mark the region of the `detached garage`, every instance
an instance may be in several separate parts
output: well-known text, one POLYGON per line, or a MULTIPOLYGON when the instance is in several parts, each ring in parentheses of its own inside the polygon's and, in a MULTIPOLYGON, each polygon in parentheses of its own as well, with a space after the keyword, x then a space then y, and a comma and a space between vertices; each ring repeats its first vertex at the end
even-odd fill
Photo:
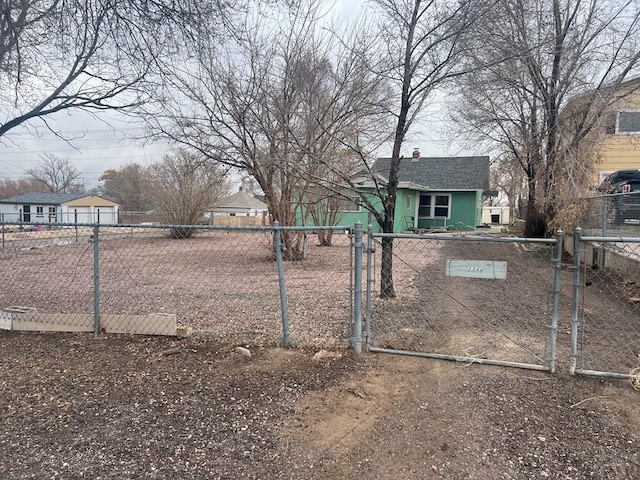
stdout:
POLYGON ((118 204, 102 197, 94 195, 63 193, 28 193, 0 200, 0 220, 6 222, 39 223, 48 223, 113 224, 118 223, 118 204))

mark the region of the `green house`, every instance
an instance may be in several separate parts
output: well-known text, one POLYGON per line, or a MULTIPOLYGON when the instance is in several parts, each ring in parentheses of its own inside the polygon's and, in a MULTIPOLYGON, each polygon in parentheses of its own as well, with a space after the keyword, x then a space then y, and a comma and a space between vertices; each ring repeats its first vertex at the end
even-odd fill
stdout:
MULTIPOLYGON (((401 159, 399 171, 399 183, 397 191, 394 232, 415 231, 426 229, 443 228, 450 230, 471 230, 482 224, 482 211, 483 193, 489 189, 489 156, 457 157, 420 157, 417 150, 412 157, 401 159)), ((353 179, 361 194, 367 195, 371 192, 370 200, 379 209, 381 204, 379 197, 373 195, 375 183, 382 186, 387 185, 391 162, 391 158, 381 158, 376 160, 370 172, 357 174, 353 179)), ((345 202, 340 215, 339 225, 352 225, 359 220, 365 227, 370 221, 375 232, 380 232, 381 228, 358 199, 358 195, 354 193, 352 202, 345 202)))

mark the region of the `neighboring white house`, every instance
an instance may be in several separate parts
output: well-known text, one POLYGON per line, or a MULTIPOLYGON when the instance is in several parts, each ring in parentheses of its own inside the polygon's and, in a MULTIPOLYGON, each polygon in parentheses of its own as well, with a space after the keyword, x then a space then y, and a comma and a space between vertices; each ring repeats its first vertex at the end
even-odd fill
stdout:
POLYGON ((241 187, 238 192, 222 200, 211 209, 211 216, 258 216, 263 217, 268 214, 268 205, 251 195, 241 187))
POLYGON ((493 224, 506 225, 510 224, 510 208, 507 206, 483 206, 482 213, 482 220, 483 224, 493 224))
POLYGON ((0 200, 0 220, 7 222, 40 223, 48 223, 113 224, 118 223, 118 204, 109 200, 95 195, 64 193, 28 193, 0 200))

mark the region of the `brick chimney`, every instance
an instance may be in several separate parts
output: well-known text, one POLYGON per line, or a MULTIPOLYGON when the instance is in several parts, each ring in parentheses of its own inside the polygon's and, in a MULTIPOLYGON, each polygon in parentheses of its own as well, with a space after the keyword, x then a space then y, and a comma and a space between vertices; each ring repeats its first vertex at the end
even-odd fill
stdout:
POLYGON ((418 161, 420 157, 420 153, 419 148, 414 148, 412 156, 412 160, 413 162, 417 162, 418 161))

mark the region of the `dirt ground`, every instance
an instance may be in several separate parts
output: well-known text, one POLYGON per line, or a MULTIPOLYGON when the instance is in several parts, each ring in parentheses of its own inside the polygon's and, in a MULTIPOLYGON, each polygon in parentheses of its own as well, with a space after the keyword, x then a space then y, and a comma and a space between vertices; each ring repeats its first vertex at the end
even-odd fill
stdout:
MULTIPOLYGON (((0 453, 0 479, 161 479, 176 478, 201 479, 278 478, 287 479, 368 478, 389 479, 640 479, 640 394, 626 381, 568 376, 566 344, 562 349, 558 374, 376 353, 355 354, 346 347, 343 314, 328 315, 339 303, 332 295, 348 277, 348 248, 343 246, 329 258, 343 270, 330 266, 326 254, 313 250, 308 261, 288 268, 288 293, 313 300, 318 309, 293 302, 294 320, 306 326, 293 331, 297 342, 305 331, 308 338, 295 349, 281 349, 255 335, 244 342, 224 331, 201 333, 185 339, 120 335, 52 334, 0 331, 0 453), (236 350, 240 346, 250 349, 251 358, 236 350), (319 277, 318 268, 327 264, 326 277, 319 277), (343 339, 330 345, 324 338, 343 339), (323 290, 312 283, 323 281, 323 290)), ((222 296, 218 304, 205 303, 204 315, 240 331, 253 331, 269 310, 257 307, 258 298, 233 289, 235 304, 222 296), (220 314, 222 308, 237 307, 230 316, 220 314)), ((253 276, 243 283, 277 285, 259 276, 273 266, 236 248, 253 276)), ((177 264, 185 260, 159 247, 166 242, 150 238, 153 248, 135 242, 137 257, 154 257, 163 254, 177 264)), ((547 300, 534 298, 529 306, 518 296, 507 317, 528 317, 547 300)), ((509 286, 525 292, 539 274, 528 270, 519 275, 510 274, 509 286)), ((451 298, 487 302, 488 296, 469 289, 463 281, 459 291, 447 290, 451 298)), ((80 267, 76 256, 68 255, 71 267, 56 270, 59 277, 80 267)), ((13 281, 6 281, 0 293, 14 300, 13 281)), ((198 262, 220 262, 221 256, 198 255, 198 262)), ((414 271, 431 268, 423 254, 414 271)), ((140 305, 145 305, 125 281, 123 287, 140 305)), ((446 321, 456 312, 441 313, 452 306, 442 304, 438 310, 446 321)), ((415 279, 416 294, 430 286, 415 279)), ((20 278, 26 285, 41 277, 24 275, 20 278)), ((180 245, 200 248, 204 240, 180 245)), ((5 261, 27 263, 21 255, 5 261)), ((47 258, 52 266, 58 260, 50 251, 47 258)), ((560 334, 569 339, 565 319, 560 334)), ((108 245, 107 253, 116 251, 116 241, 108 245)), ((609 301, 601 306, 610 312, 613 304, 609 301)), ((410 278, 400 272, 399 284, 410 278)))
POLYGON ((313 358, 317 351, 253 347, 251 359, 235 351, 236 345, 201 336, 184 339, 75 334, 41 334, 2 331, 0 335, 0 396, 3 410, 0 420, 0 478, 113 479, 154 478, 275 478, 310 479, 342 478, 553 479, 609 479, 640 478, 638 394, 627 382, 573 377, 473 364, 469 365, 418 358, 334 351, 340 357, 313 358))

